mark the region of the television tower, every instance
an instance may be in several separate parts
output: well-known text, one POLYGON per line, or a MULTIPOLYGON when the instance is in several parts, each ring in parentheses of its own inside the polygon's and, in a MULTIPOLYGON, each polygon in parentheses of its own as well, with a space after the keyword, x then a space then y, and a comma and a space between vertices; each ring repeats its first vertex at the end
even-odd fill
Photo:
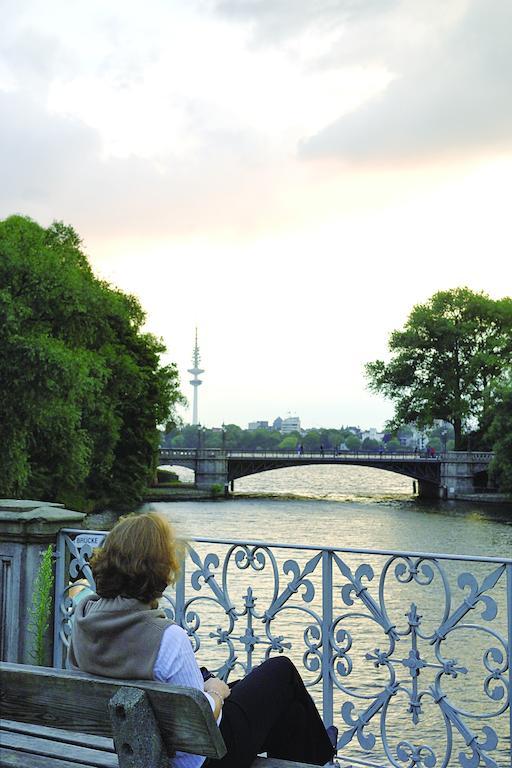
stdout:
POLYGON ((192 425, 198 425, 198 394, 197 389, 203 382, 197 377, 205 371, 199 368, 200 361, 200 357, 197 334, 197 326, 195 332, 195 342, 192 360, 193 367, 187 371, 195 377, 190 382, 194 389, 193 400, 193 412, 192 425))

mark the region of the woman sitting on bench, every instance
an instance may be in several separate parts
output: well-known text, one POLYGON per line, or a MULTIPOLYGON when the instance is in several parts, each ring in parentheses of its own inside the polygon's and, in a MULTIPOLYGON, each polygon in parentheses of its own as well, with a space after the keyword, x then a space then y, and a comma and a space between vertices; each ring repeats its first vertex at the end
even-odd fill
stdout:
POLYGON ((196 688, 204 692, 209 700, 227 748, 226 756, 220 761, 178 752, 170 764, 175 768, 214 768, 248 768, 259 753, 266 752, 268 756, 323 765, 332 758, 334 749, 314 703, 293 663, 285 656, 270 658, 255 668, 245 677, 230 686, 214 676, 204 681, 185 630, 166 617, 158 602, 167 586, 174 583, 179 571, 179 548, 170 524, 163 516, 154 512, 122 518, 107 535, 103 547, 94 551, 91 565, 96 584, 96 593, 85 597, 76 605, 68 656, 68 666, 91 674, 123 679, 147 679, 196 688))

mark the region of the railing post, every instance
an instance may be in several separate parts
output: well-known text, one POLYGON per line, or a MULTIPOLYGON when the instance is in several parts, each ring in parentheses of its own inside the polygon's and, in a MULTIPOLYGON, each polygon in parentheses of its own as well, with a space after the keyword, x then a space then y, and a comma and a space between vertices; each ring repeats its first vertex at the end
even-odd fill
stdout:
POLYGON ((322 554, 322 674, 323 696, 323 720, 326 727, 333 725, 333 690, 331 674, 331 662, 332 654, 330 633, 332 624, 333 608, 332 554, 331 550, 324 550, 322 554))
MULTIPOLYGON (((512 744, 512 700, 510 700, 512 696, 512 564, 508 563, 506 567, 507 582, 506 586, 507 590, 507 633, 508 669, 509 682, 508 689, 509 693, 509 738, 512 744)), ((510 765, 512 766, 512 753, 510 765)))
POLYGON ((185 597, 185 568, 186 558, 184 558, 181 570, 175 586, 175 612, 176 610, 175 620, 178 625, 183 626, 185 597))
POLYGON ((61 623, 61 606, 60 602, 67 582, 66 563, 66 553, 65 534, 59 532, 57 539, 55 555, 55 578, 54 601, 54 608, 53 612, 54 618, 54 633, 53 666, 57 668, 64 668, 64 651, 63 644, 60 637, 61 623))

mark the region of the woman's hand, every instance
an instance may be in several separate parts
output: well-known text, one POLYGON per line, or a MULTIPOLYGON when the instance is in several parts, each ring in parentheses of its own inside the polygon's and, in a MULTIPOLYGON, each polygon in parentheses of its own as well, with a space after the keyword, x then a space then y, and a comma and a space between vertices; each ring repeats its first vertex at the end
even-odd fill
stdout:
POLYGON ((215 701, 214 717, 217 719, 221 711, 224 700, 230 695, 231 691, 227 684, 218 678, 216 677, 212 677, 204 682, 204 691, 212 695, 215 701))
POLYGON ((204 688, 206 692, 211 693, 215 693, 219 694, 222 698, 223 701, 225 699, 230 695, 231 691, 228 685, 217 677, 210 677, 204 684, 204 688))

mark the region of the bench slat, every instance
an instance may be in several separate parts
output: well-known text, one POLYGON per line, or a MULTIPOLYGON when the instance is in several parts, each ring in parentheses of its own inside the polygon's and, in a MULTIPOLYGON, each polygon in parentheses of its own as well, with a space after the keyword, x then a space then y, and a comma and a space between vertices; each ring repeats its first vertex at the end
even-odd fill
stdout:
POLYGON ((31 735, 2 731, 2 747, 33 755, 64 759, 79 765, 98 768, 118 768, 118 762, 117 755, 71 744, 65 744, 31 735))
POLYGON ((119 688, 129 686, 141 689, 147 692, 164 741, 169 752, 180 750, 216 758, 222 757, 225 753, 225 746, 208 701, 204 695, 198 690, 149 681, 120 681, 50 668, 1 662, 0 666, 2 694, 2 713, 5 718, 23 722, 88 733, 110 738, 112 734, 107 703, 119 688))
POLYGON ((113 740, 104 737, 70 731, 27 723, 21 723, 16 721, 0 719, 0 731, 4 730, 16 733, 38 736, 60 742, 89 747, 107 752, 115 753, 113 740))
POLYGON ((94 768, 94 766, 86 766, 65 760, 60 760, 53 757, 46 757, 39 755, 32 755, 28 753, 23 753, 16 750, 7 749, 0 745, 0 764, 1 768, 94 768))

